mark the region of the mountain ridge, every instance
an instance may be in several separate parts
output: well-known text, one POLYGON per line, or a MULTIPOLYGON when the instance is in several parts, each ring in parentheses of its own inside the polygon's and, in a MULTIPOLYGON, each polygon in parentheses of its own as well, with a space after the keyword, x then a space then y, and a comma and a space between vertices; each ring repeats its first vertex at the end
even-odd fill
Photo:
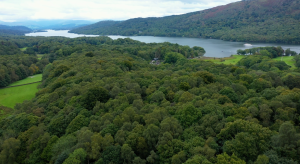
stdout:
POLYGON ((32 32, 32 29, 29 28, 24 26, 13 26, 1 25, 0 23, 0 35, 25 35, 23 34, 32 32))
POLYGON ((34 30, 43 30, 47 29, 62 30, 67 30, 80 27, 84 25, 88 25, 96 22, 97 21, 81 20, 26 20, 28 21, 18 22, 6 22, 0 21, 0 25, 1 24, 9 26, 25 26, 30 28, 34 30))
POLYGON ((72 30, 69 32, 84 34, 117 35, 141 35, 187 37, 194 37, 211 38, 232 41, 267 42, 289 43, 300 44, 300 36, 299 32, 300 26, 299 22, 300 18, 300 2, 291 0, 253 0, 249 1, 241 1, 200 11, 193 12, 180 15, 176 15, 157 18, 153 17, 147 18, 135 18, 113 24, 109 26, 101 26, 104 22, 100 22, 72 30))

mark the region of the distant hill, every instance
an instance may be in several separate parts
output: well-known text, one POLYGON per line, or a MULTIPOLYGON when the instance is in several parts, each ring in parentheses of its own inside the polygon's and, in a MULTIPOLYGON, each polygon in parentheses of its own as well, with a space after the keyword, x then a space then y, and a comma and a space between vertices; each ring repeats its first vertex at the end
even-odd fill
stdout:
POLYGON ((71 32, 85 34, 136 35, 168 36, 185 37, 194 37, 213 38, 234 41, 261 42, 267 42, 290 43, 300 44, 300 0, 244 0, 241 1, 201 11, 180 15, 170 16, 158 18, 138 18, 132 19, 122 22, 110 22, 110 25, 103 26, 103 22, 98 23, 72 30, 71 32))
POLYGON ((87 26, 90 24, 79 24, 72 23, 68 24, 57 24, 49 26, 43 27, 43 29, 47 29, 58 30, 70 30, 85 26, 87 26))
POLYGON ((115 25, 117 25, 123 22, 121 21, 101 21, 91 25, 85 26, 78 28, 75 29, 70 31, 71 32, 77 33, 78 31, 80 34, 82 30, 84 34, 85 33, 90 33, 101 34, 99 33, 98 33, 100 28, 102 31, 102 33, 106 33, 106 34, 110 33, 109 27, 111 27, 115 25))
POLYGON ((47 29, 60 30, 68 30, 84 26, 89 25, 96 22, 97 21, 81 20, 26 20, 28 21, 18 22, 1 22, 0 20, 0 24, 4 25, 13 26, 25 26, 30 28, 34 30, 43 30, 47 29))
POLYGON ((12 26, 0 25, 0 35, 25 35, 23 34, 32 32, 32 29, 29 28, 24 26, 12 26))

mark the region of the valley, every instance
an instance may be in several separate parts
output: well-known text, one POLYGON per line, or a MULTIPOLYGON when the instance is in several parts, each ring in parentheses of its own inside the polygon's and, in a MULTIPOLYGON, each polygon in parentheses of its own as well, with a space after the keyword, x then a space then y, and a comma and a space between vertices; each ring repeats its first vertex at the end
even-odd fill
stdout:
POLYGON ((204 1, 122 1, 118 0, 102 1, 30 1, 30 3, 2 0, 0 6, 0 164, 295 164, 300 163, 300 33, 300 2, 295 0, 234 0, 222 1, 218 0, 204 1))

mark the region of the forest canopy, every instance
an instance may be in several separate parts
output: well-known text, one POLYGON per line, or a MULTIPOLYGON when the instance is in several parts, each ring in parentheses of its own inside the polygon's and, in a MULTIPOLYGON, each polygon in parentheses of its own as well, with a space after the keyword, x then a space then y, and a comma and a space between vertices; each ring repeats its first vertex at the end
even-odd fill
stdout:
MULTIPOLYGON (((300 151, 300 130, 299 126, 300 102, 299 69, 294 70, 277 67, 276 63, 270 63, 271 67, 267 69, 245 65, 242 60, 237 66, 233 65, 216 64, 195 59, 188 59, 195 55, 196 49, 205 52, 201 47, 192 48, 169 43, 153 43, 147 44, 129 39, 121 39, 113 40, 107 37, 69 39, 60 37, 43 38, 39 37, 15 37, 8 40, 13 43, 22 47, 32 48, 32 55, 25 54, 0 56, 6 58, 12 57, 12 62, 18 63, 28 58, 36 59, 35 53, 44 53, 42 60, 50 61, 43 69, 43 81, 34 99, 16 105, 7 116, 0 119, 0 162, 5 163, 43 164, 50 163, 60 164, 79 163, 103 164, 110 163, 119 164, 123 163, 142 164, 172 163, 176 164, 213 163, 295 163, 299 162, 300 151), (161 58, 164 62, 158 65, 148 63, 155 57, 161 58)), ((268 63, 268 57, 254 55, 248 56, 243 60, 259 60, 268 63)), ((4 62, 6 68, 12 68, 4 62)))

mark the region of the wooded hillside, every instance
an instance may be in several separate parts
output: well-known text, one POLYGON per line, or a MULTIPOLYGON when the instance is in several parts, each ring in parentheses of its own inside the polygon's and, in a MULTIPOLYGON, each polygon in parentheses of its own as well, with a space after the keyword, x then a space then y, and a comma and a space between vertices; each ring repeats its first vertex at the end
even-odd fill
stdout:
POLYGON ((0 35, 25 35, 23 34, 32 32, 32 30, 31 29, 24 26, 12 26, 0 25, 0 35))
POLYGON ((222 6, 220 6, 205 10, 181 15, 163 17, 161 18, 137 18, 128 20, 121 22, 101 22, 91 25, 72 30, 72 33, 109 35, 138 35, 165 36, 188 37, 192 37, 213 38, 232 41, 263 42, 289 43, 300 44, 300 34, 299 32, 300 26, 299 22, 300 18, 300 1, 292 0, 253 0, 249 1, 241 1, 222 6))

